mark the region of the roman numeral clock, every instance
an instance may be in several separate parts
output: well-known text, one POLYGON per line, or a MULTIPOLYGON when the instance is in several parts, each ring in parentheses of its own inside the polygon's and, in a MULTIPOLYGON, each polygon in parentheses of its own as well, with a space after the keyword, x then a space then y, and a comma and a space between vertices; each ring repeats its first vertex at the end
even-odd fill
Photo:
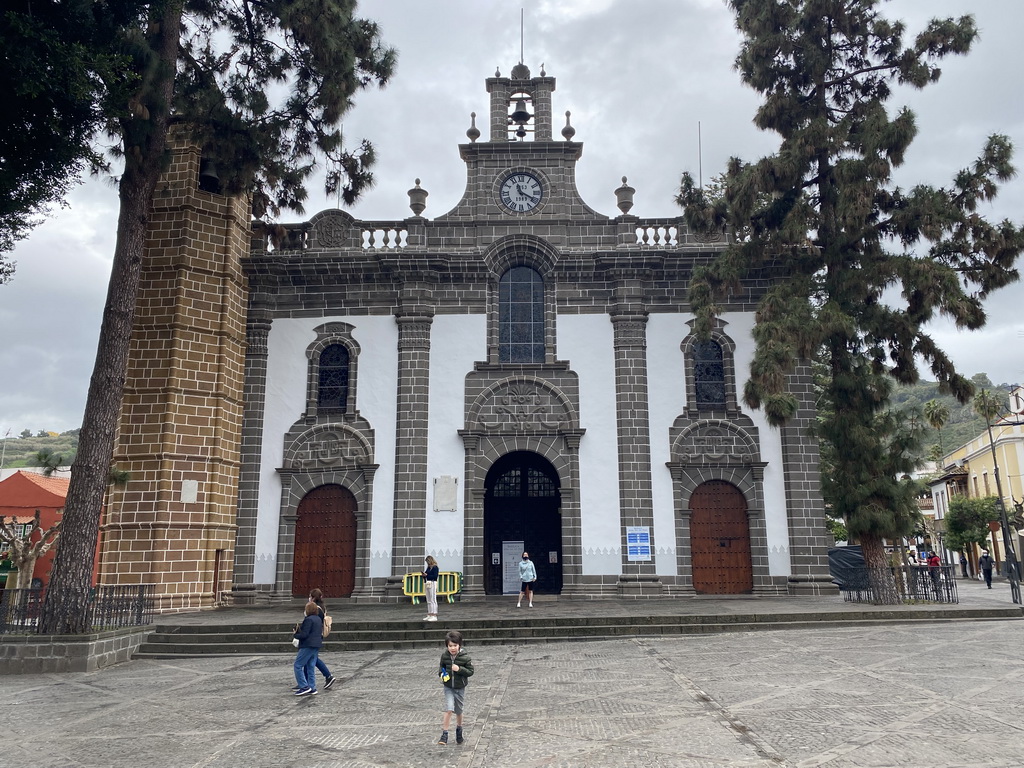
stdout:
POLYGON ((543 185, 537 177, 531 173, 516 172, 507 176, 500 184, 500 194, 501 204, 514 213, 523 213, 532 211, 539 206, 543 198, 543 185))

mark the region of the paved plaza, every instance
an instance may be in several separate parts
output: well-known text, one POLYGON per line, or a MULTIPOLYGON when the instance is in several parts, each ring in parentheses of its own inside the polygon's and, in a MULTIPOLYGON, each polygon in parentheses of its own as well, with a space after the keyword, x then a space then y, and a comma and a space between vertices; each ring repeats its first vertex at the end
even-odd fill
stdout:
MULTIPOLYGON (((597 767, 826 766, 830 768, 921 765, 930 768, 1017 766, 1024 751, 1024 656, 1021 645, 1024 620, 926 622, 693 636, 474 647, 466 638, 477 671, 468 690, 465 745, 437 747, 443 697, 435 672, 446 624, 439 621, 437 649, 324 654, 340 683, 312 698, 292 698, 291 655, 136 661, 94 672, 0 677, 5 703, 0 720, 0 767, 96 766, 369 768, 373 766, 590 766, 597 767)), ((961 592, 963 604, 1009 602, 1004 588, 983 593, 968 584, 961 592)))

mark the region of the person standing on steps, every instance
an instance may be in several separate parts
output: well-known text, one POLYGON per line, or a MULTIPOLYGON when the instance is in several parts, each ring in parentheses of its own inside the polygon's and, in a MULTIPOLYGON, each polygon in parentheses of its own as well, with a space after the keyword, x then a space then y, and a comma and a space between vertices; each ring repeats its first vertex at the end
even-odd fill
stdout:
POLYGON ((968 568, 969 563, 967 558, 965 554, 961 551, 959 559, 962 571, 962 575, 965 579, 969 577, 968 568))
POLYGON ((437 599, 437 592, 439 568, 437 562, 433 556, 428 556, 425 558, 426 568, 422 573, 424 581, 424 589, 428 611, 425 621, 437 621, 438 608, 437 599))
POLYGON ((989 554, 987 550, 983 550, 982 555, 978 561, 978 565, 982 572, 988 589, 992 589, 992 572, 994 564, 994 560, 989 554))
POLYGON ((517 608, 521 608, 522 599, 526 595, 528 602, 528 607, 532 608, 533 584, 537 580, 537 575, 535 565, 529 558, 528 552, 523 552, 521 561, 519 564, 519 569, 521 584, 521 591, 518 599, 517 608))
MULTIPOLYGON (((325 679, 324 690, 330 689, 336 680, 325 663, 320 657, 318 653, 315 665, 316 670, 319 670, 325 679)), ((323 592, 318 588, 311 591, 309 597, 309 601, 317 605, 320 618, 323 622, 327 615, 326 607, 323 601, 323 592)))

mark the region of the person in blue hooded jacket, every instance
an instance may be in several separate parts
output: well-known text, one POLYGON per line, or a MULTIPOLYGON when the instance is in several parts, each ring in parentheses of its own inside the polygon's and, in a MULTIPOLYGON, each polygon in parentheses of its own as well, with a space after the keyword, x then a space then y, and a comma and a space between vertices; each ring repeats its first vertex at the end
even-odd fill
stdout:
POLYGON ((310 601, 306 604, 304 612, 305 616, 301 624, 296 630, 293 637, 297 644, 298 651, 294 663, 294 670, 297 687, 294 696, 301 696, 317 695, 316 682, 316 663, 322 642, 323 623, 320 616, 319 607, 315 602, 310 601))

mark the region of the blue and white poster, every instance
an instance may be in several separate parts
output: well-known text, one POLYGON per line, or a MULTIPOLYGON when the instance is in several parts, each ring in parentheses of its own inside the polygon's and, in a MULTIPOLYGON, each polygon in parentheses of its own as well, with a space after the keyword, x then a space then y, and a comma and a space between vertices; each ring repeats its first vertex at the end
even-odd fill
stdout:
POLYGON ((651 547, 650 528, 647 526, 626 526, 627 553, 627 561, 648 561, 652 560, 651 547))

